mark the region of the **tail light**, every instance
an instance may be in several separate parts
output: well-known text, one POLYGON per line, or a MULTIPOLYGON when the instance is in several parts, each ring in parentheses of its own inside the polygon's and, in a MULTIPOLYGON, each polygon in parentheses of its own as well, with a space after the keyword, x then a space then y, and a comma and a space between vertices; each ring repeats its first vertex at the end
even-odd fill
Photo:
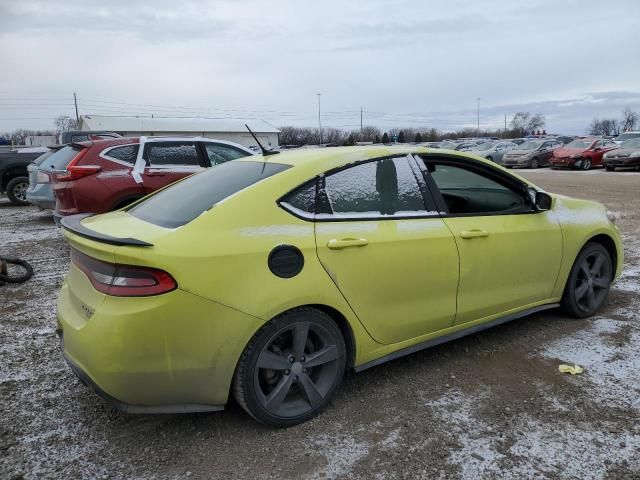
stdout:
POLYGON ((67 181, 71 181, 91 175, 101 171, 102 167, 95 165, 77 165, 83 156, 88 152, 89 148, 83 148, 71 161, 66 167, 66 171, 55 174, 55 180, 60 182, 67 181))
POLYGON ((71 249, 71 259, 74 265, 84 272, 96 290, 107 295, 128 297, 151 296, 167 293, 177 288, 177 283, 169 273, 158 269, 147 267, 109 263, 88 256, 75 249, 71 249))
POLYGON ((39 184, 47 184, 51 182, 51 176, 46 172, 39 170, 38 169, 36 183, 39 184))

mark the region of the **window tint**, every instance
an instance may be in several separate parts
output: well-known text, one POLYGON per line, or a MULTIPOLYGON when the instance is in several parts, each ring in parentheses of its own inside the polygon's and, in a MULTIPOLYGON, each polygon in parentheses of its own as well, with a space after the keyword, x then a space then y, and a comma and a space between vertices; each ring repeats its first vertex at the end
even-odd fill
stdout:
POLYGON ((127 145, 110 149, 105 155, 115 159, 133 164, 135 163, 137 156, 139 147, 138 143, 134 145, 127 145))
POLYGON ((205 142, 206 151, 212 166, 223 163, 227 161, 248 156, 248 153, 233 147, 221 144, 217 144, 208 142, 205 142))
POLYGON ((152 166, 175 165, 200 165, 195 142, 149 142, 146 146, 145 160, 152 166))
POLYGON ((43 162, 40 168, 44 169, 57 170, 65 170, 70 161, 83 149, 80 147, 65 146, 56 152, 43 162))
POLYGON ((37 157, 33 162, 36 166, 40 166, 41 164, 55 153, 55 151, 51 150, 50 150, 37 157))
POLYGON ((480 173, 456 166, 445 164, 435 163, 430 166, 430 174, 435 182, 451 214, 514 213, 532 210, 529 203, 523 194, 518 193, 506 186, 480 173))
POLYGON ((426 213, 424 202, 415 176, 406 157, 389 158, 357 165, 327 176, 325 182, 325 189, 332 212, 336 216, 418 215, 426 213))
POLYGON ((229 196, 260 181, 289 168, 291 166, 270 162, 239 161, 225 163, 216 168, 207 169, 202 173, 190 176, 171 187, 160 191, 128 210, 128 213, 139 219, 164 227, 173 228, 184 225, 229 196))
POLYGON ((316 190, 316 182, 315 180, 298 188, 284 197, 281 202, 284 206, 295 213, 302 214, 306 213, 313 214, 315 213, 316 190))

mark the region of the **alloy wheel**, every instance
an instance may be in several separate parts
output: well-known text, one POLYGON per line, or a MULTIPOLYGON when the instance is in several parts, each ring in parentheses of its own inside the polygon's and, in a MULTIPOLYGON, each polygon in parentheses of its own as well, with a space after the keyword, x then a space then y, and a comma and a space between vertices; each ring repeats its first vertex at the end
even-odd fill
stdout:
POLYGON ((574 289, 575 300, 579 309, 585 312, 594 312, 602 303, 607 294, 610 285, 611 271, 611 265, 607 256, 603 252, 595 251, 583 259, 580 265, 574 289))
POLYGON ((318 323, 301 321, 283 328, 272 336, 260 353, 254 372, 254 387, 258 401, 263 408, 272 415, 283 418, 298 417, 324 405, 334 386, 336 377, 341 371, 338 360, 339 350, 331 333, 318 323))
POLYGON ((22 182, 16 184, 13 189, 13 193, 16 199, 17 199, 23 202, 26 202, 27 191, 28 187, 28 183, 22 183, 22 182))
POLYGON ((591 166, 591 160, 589 159, 585 159, 582 164, 582 169, 585 170, 589 170, 591 166))

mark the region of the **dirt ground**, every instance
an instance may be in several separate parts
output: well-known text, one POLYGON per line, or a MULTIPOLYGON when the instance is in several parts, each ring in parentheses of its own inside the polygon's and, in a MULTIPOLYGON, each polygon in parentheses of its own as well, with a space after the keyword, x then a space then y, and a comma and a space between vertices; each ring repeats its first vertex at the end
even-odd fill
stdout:
POLYGON ((535 315, 347 377, 335 400, 325 413, 303 425, 279 431, 256 424, 232 402, 224 412, 207 414, 140 416, 119 414, 79 382, 64 363, 55 331, 55 300, 68 264, 68 249, 48 213, 29 207, 14 207, 0 199, 0 253, 29 259, 37 270, 34 279, 20 286, 0 286, 0 478, 253 478, 344 478, 367 479, 422 478, 504 479, 513 478, 640 479, 640 174, 630 173, 539 171, 522 173, 549 191, 598 200, 618 214, 626 249, 626 269, 599 315, 587 320, 572 320, 555 311, 535 315), (585 367, 585 373, 574 377, 557 372, 559 363, 576 363, 585 367))

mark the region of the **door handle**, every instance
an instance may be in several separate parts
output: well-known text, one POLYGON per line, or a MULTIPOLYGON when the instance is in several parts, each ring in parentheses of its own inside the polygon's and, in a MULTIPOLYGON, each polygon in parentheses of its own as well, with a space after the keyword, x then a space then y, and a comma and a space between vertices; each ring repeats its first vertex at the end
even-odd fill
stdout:
POLYGON ((332 239, 327 242, 327 248, 336 250, 341 249, 352 247, 362 247, 368 245, 368 240, 363 238, 345 238, 341 239, 332 239))
POLYGON ((487 237, 490 235, 487 231, 478 229, 474 229, 467 231, 463 231, 460 233, 460 237, 464 239, 469 239, 487 237))

